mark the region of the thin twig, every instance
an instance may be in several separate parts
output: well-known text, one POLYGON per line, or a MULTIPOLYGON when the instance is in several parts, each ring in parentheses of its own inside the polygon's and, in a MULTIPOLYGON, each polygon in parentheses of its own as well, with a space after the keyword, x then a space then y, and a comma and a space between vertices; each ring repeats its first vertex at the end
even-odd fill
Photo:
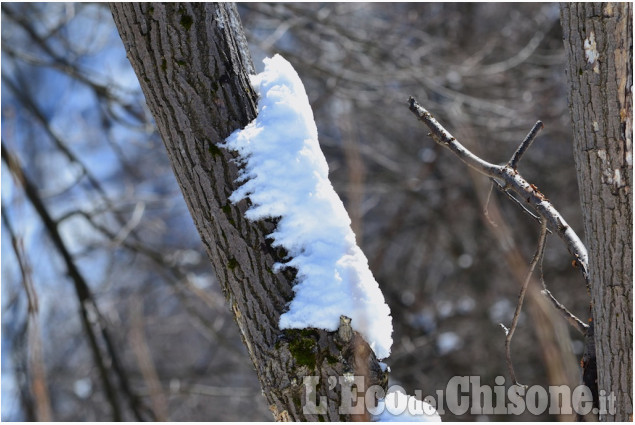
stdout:
POLYGON ((557 310, 561 312, 565 319, 577 330, 583 335, 586 335, 589 325, 580 320, 580 319, 567 309, 564 305, 559 302, 547 288, 545 288, 540 292, 544 295, 549 299, 557 310))
POLYGON ((529 268, 519 294, 517 304, 510 328, 506 332, 505 347, 507 364, 511 379, 515 385, 522 386, 518 382, 514 370, 511 358, 511 341, 519 319, 523 304, 524 298, 534 270, 541 260, 544 254, 544 250, 546 243, 547 231, 546 220, 542 220, 540 234, 537 247, 536 252, 530 263, 529 268))
POLYGON ((577 330, 584 336, 586 336, 589 325, 585 323, 576 316, 566 308, 563 304, 558 301, 552 293, 548 289, 544 277, 543 269, 543 265, 544 255, 540 262, 540 281, 543 288, 541 294, 549 299, 553 305, 569 323, 573 327, 577 330))
POLYGON ((535 139, 539 131, 545 127, 541 121, 537 121, 531 130, 527 135, 518 148, 514 153, 508 164, 512 169, 516 170, 519 162, 522 156, 533 142, 535 139))

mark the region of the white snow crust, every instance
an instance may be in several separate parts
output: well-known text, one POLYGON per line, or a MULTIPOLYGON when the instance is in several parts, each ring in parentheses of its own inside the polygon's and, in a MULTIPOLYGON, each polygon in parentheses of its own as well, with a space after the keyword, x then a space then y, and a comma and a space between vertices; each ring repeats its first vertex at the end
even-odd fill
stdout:
POLYGON ((355 236, 350 226, 351 222, 342 202, 334 190, 328 178, 328 165, 319 145, 316 125, 304 86, 292 65, 279 55, 264 60, 265 71, 250 78, 251 82, 259 97, 257 118, 244 128, 233 133, 226 141, 227 148, 237 151, 244 166, 239 181, 244 182, 229 198, 234 203, 249 197, 251 205, 245 216, 252 221, 270 217, 280 217, 275 231, 269 235, 274 241, 274 246, 284 247, 289 253, 290 261, 275 267, 276 272, 285 267, 295 267, 298 272, 294 288, 295 294, 288 311, 280 317, 280 329, 314 327, 334 331, 338 328, 341 314, 352 319, 351 326, 362 335, 380 359, 388 357, 392 342, 392 322, 389 308, 369 268, 367 259, 356 243, 355 236))

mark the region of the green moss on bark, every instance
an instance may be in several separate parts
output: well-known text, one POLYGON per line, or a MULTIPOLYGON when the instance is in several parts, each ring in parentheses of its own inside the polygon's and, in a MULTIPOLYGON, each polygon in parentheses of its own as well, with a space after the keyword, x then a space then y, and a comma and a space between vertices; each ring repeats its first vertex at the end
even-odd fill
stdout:
POLYGON ((230 258, 228 262, 227 267, 231 270, 235 269, 239 264, 237 260, 234 258, 230 258))

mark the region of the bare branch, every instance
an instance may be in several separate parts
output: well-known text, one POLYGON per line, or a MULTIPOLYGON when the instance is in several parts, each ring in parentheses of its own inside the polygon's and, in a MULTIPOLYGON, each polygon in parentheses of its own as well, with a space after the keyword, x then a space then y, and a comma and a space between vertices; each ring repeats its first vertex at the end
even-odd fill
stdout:
POLYGON ((28 365, 31 385, 30 390, 35 401, 34 411, 36 420, 47 422, 53 419, 51 406, 46 377, 46 368, 44 363, 41 334, 39 324, 39 315, 38 298, 32 278, 31 267, 25 252, 23 241, 15 232, 6 212, 6 208, 2 204, 0 211, 5 229, 9 235, 22 277, 22 281, 27 297, 28 314, 27 335, 27 345, 28 365))
POLYGON ((586 248, 573 229, 569 226, 561 215, 538 189, 535 185, 529 183, 514 169, 508 165, 502 166, 489 163, 476 156, 455 139, 443 126, 437 122, 427 110, 417 103, 415 99, 410 96, 409 103, 409 108, 431 131, 430 135, 435 142, 449 149, 454 153, 465 163, 477 171, 492 178, 502 181, 505 188, 512 191, 529 205, 547 222, 548 228, 556 232, 565 243, 569 252, 575 258, 575 264, 580 268, 588 288, 589 277, 588 270, 588 254, 586 248))
MULTIPOLYGON (((475 155, 463 146, 433 118, 431 114, 411 97, 409 101, 410 110, 431 130, 430 135, 436 143, 448 148, 454 153, 465 163, 480 173, 489 177, 496 185, 500 189, 522 207, 525 212, 540 220, 541 230, 538 247, 535 255, 530 264, 529 270, 523 282, 512 324, 509 329, 502 325, 506 335, 506 358, 511 377, 515 384, 519 385, 515 375, 511 358, 510 345, 518 320, 527 288, 537 264, 541 264, 547 235, 551 226, 565 243, 570 253, 575 257, 575 263, 581 270, 588 288, 589 281, 588 268, 588 255, 585 247, 575 232, 566 223, 562 217, 535 185, 528 183, 516 170, 517 165, 522 156, 534 140, 539 130, 543 128, 542 122, 538 121, 523 141, 512 157, 508 164, 501 166, 488 163, 475 155), (522 199, 538 213, 537 218, 518 198, 522 199), (512 196, 511 191, 519 197, 512 196)), ((587 335, 587 326, 571 313, 551 295, 550 300, 556 307, 576 329, 587 335)), ((549 297, 550 293, 546 289, 543 282, 544 294, 549 297)), ((490 221, 486 210, 486 218, 490 221)))
POLYGON ((582 335, 586 335, 589 326, 572 313, 561 303, 557 300, 549 290, 546 287, 540 292, 544 295, 549 299, 557 310, 561 312, 563 316, 571 325, 573 327, 579 331, 582 335))
POLYGON ((417 103, 415 99, 410 97, 409 101, 410 109, 431 131, 429 134, 435 142, 449 149, 454 153, 465 163, 477 171, 491 177, 500 178, 503 171, 503 167, 485 161, 475 155, 455 139, 427 110, 417 103))

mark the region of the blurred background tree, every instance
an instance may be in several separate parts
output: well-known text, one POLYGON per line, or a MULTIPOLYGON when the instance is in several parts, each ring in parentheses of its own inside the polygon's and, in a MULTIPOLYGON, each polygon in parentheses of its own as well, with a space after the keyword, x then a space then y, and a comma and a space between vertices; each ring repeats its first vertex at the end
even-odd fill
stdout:
MULTIPOLYGON (((2 420, 111 420, 116 419, 223 420, 271 420, 245 350, 184 203, 107 7, 99 4, 2 4, 2 281, 2 420), (78 277, 65 274, 71 261, 87 290, 78 292, 78 277), (36 189, 27 194, 26 180, 36 189)), ((474 175, 431 141, 407 109, 407 96, 414 95, 470 149, 492 162, 506 162, 533 123, 540 118, 546 127, 521 164, 522 173, 549 197, 579 235, 583 232, 573 157, 564 70, 565 58, 557 4, 250 4, 238 6, 258 71, 263 57, 279 52, 294 65, 307 88, 333 184, 345 203, 360 244, 392 310, 395 326, 391 382, 427 395, 444 389, 451 376, 479 375, 482 385, 493 385, 497 375, 507 377, 501 324, 511 320, 520 283, 510 268, 511 253, 529 260, 535 248, 538 225, 505 198, 494 192, 488 210, 497 227, 491 226, 482 211, 489 186, 487 179, 474 175)), ((536 297, 530 298, 513 343, 514 361, 519 380, 528 385, 577 385, 583 342, 536 297)), ((548 243, 543 274, 553 293, 579 317, 588 316, 588 296, 560 241, 548 243)), ((468 413, 460 419, 480 419, 468 413)), ((448 411, 443 419, 457 419, 448 411)), ((517 419, 535 418, 527 413, 517 419)))

